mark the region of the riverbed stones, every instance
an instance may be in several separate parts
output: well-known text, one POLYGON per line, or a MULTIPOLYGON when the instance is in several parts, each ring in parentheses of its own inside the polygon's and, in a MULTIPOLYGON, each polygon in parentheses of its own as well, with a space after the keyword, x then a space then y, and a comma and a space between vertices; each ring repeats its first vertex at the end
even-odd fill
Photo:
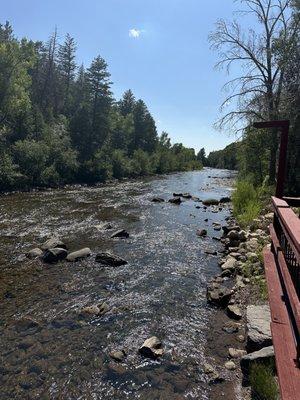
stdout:
POLYGON ((58 248, 53 248, 46 250, 42 258, 43 262, 48 263, 55 263, 59 261, 63 260, 67 257, 68 253, 66 249, 57 247, 58 248))
POLYGON ((192 198, 192 195, 189 193, 183 193, 182 196, 183 198, 190 199, 192 198))
POLYGON ((269 365, 274 362, 274 350, 273 346, 269 346, 243 356, 241 359, 240 363, 242 371, 245 376, 248 376, 250 371, 251 365, 256 364, 264 364, 269 365))
POLYGON ((124 229, 121 229, 115 232, 111 235, 111 238, 127 238, 129 237, 129 233, 124 229))
POLYGON ((183 196, 183 193, 179 192, 178 193, 174 192, 173 195, 175 197, 179 197, 183 196))
POLYGON ((104 302, 97 305, 86 306, 81 309, 80 314, 84 316, 92 315, 96 316, 100 316, 103 315, 109 311, 109 307, 107 303, 104 302))
POLYGON ((237 333, 239 330, 241 326, 240 324, 232 321, 229 321, 225 323, 225 324, 222 328, 223 331, 229 334, 237 333))
POLYGON ((86 247, 86 248, 81 249, 77 251, 71 253, 67 255, 66 259, 71 262, 81 260, 79 259, 83 259, 91 255, 91 251, 90 248, 86 247))
POLYGON ((162 346, 162 342, 155 336, 154 336, 145 340, 145 341, 139 350, 140 354, 141 354, 146 357, 153 358, 157 358, 163 355, 164 352, 162 346))
POLYGON ((43 251, 39 248, 36 248, 32 249, 26 253, 26 257, 30 259, 32 259, 40 257, 43 255, 43 251))
POLYGON ((115 350, 117 351, 113 351, 109 353, 109 355, 114 361, 121 362, 126 358, 126 352, 123 350, 115 350))
POLYGON ((41 249, 44 251, 55 248, 62 248, 66 249, 67 248, 65 244, 57 237, 51 237, 45 242, 41 245, 41 249))
POLYGON ((101 252, 96 255, 95 261, 101 264, 106 266, 110 266, 115 267, 127 264, 127 261, 118 256, 108 252, 101 252))
POLYGON ((237 261, 236 259, 232 257, 228 257, 226 261, 221 266, 222 271, 227 271, 234 272, 236 268, 237 261))
POLYGON ((33 318, 29 316, 24 316, 15 321, 15 329, 16 329, 18 333, 20 333, 24 334, 24 333, 28 334, 32 334, 36 332, 41 329, 40 323, 33 318))
POLYGON ((180 205, 182 202, 181 198, 179 197, 174 197, 176 198, 172 198, 168 200, 168 202, 176 205, 180 205))
POLYGON ((198 229, 196 233, 198 235, 196 236, 203 237, 207 236, 207 230, 205 229, 198 229))
POLYGON ((229 317, 236 320, 240 320, 242 317, 242 313, 239 307, 235 305, 228 305, 227 309, 227 313, 229 317))
POLYGON ((226 361, 224 365, 227 370, 231 370, 232 371, 236 369, 236 364, 232 361, 226 361))
POLYGON ((268 305, 251 305, 247 307, 246 315, 247 323, 247 351, 256 351, 261 349, 272 345, 272 339, 270 327, 271 317, 270 313, 270 309, 268 305))
POLYGON ((246 355, 247 353, 247 351, 246 350, 238 349, 230 347, 228 350, 228 353, 231 358, 235 359, 240 358, 246 355))

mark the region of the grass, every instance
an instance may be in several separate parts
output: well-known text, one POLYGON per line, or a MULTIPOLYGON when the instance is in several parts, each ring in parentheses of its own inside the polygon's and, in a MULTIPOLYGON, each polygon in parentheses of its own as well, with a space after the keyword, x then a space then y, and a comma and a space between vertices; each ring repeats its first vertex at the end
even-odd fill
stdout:
POLYGON ((279 394, 277 382, 275 378, 273 373, 274 369, 275 369, 271 362, 269 365, 258 364, 254 364, 251 369, 250 374, 250 382, 252 390, 253 396, 252 398, 256 400, 279 400, 279 394))
POLYGON ((236 189, 233 194, 232 198, 233 206, 233 212, 238 221, 240 225, 245 226, 252 222, 256 218, 258 217, 262 209, 262 205, 259 197, 259 190, 255 189, 252 183, 246 180, 241 180, 237 182, 236 189))

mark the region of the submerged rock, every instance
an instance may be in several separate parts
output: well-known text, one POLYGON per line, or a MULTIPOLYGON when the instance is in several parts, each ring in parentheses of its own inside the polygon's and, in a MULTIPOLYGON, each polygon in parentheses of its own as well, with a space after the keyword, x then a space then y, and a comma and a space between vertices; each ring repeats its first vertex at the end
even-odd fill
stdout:
POLYGON ((192 198, 192 195, 189 193, 183 193, 182 196, 183 198, 190 199, 192 198))
POLYGON ((126 357, 126 352, 123 350, 115 350, 117 351, 113 351, 109 353, 109 356, 114 360, 118 362, 122 362, 126 357))
POLYGON ((49 239, 41 245, 41 249, 45 251, 50 249, 57 248, 61 248, 66 249, 67 247, 60 239, 56 237, 53 237, 49 239))
POLYGON ((162 356, 164 352, 162 346, 162 342, 155 336, 154 336, 145 340, 145 341, 139 350, 140 354, 141 354, 146 357, 152 358, 156 358, 162 356))
POLYGON ((129 237, 129 233, 124 229, 121 229, 117 231, 111 235, 111 238, 127 238, 129 237))
POLYGON ((203 237, 207 236, 207 230, 205 229, 199 229, 199 231, 198 229, 196 233, 198 235, 196 236, 203 237))
POLYGON ((96 255, 95 261, 104 265, 116 267, 117 266, 119 266, 127 264, 127 261, 126 261, 120 257, 115 255, 108 252, 101 252, 96 255))
POLYGON ((68 254, 67 250, 63 248, 54 248, 52 249, 46 250, 42 258, 43 262, 48 263, 55 263, 62 260, 66 258, 68 254))
POLYGON ((103 315, 109 311, 109 307, 107 303, 103 302, 102 304, 96 305, 86 306, 81 309, 80 314, 84 316, 91 315, 99 316, 103 315))
POLYGON ((113 225, 111 223, 107 222, 105 223, 101 223, 97 225, 95 225, 95 228, 99 230, 99 231, 104 230, 109 230, 113 228, 113 225))
POLYGON ((33 249, 32 249, 26 253, 26 257, 32 259, 37 258, 42 256, 43 252, 40 248, 35 248, 33 249))
POLYGON ((173 196, 175 197, 179 197, 183 196, 183 193, 175 193, 174 191, 173 196))
POLYGON ((90 248, 84 248, 77 251, 70 253, 67 257, 67 261, 76 261, 87 257, 91 255, 91 251, 90 248))
POLYGON ((41 329, 41 327, 38 321, 29 316, 25 316, 15 321, 15 327, 17 331, 17 332, 21 333, 32 334, 36 332, 41 329))

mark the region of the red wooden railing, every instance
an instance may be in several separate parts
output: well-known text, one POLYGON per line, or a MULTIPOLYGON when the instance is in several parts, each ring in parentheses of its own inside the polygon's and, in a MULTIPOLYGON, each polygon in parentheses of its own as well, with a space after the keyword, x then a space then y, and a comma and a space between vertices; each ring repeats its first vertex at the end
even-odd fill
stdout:
POLYGON ((272 241, 271 248, 267 247, 264 250, 264 262, 269 296, 269 300, 271 312, 271 328, 279 383, 282 400, 300 400, 300 220, 288 203, 294 206, 300 206, 300 199, 292 198, 294 199, 285 198, 285 200, 274 197, 272 197, 272 201, 274 212, 274 220, 270 227, 270 233, 272 241))

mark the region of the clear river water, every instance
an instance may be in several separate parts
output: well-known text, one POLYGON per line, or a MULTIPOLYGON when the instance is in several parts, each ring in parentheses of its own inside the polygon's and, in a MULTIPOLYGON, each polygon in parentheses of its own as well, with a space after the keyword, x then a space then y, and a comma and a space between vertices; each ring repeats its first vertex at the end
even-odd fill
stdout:
POLYGON ((54 399, 115 400, 131 399, 154 400, 209 399, 209 388, 202 370, 205 359, 207 324, 213 310, 206 304, 206 284, 210 278, 218 273, 218 256, 207 255, 203 251, 208 248, 220 251, 222 246, 213 236, 221 236, 221 232, 213 229, 212 223, 217 221, 223 224, 230 211, 228 205, 214 211, 212 207, 204 209, 202 203, 193 199, 186 200, 179 206, 168 203, 174 192, 188 192, 201 199, 226 197, 231 193, 232 173, 224 170, 205 169, 201 171, 179 173, 133 181, 124 181, 97 187, 71 187, 62 189, 8 194, 0 197, 0 399, 54 399), (84 260, 72 263, 64 261, 51 265, 44 264, 39 260, 30 260, 25 257, 26 251, 42 243, 53 234, 60 236, 71 251, 90 246, 93 255, 84 260), (154 335, 162 340, 165 351, 163 358, 152 360, 143 357, 137 352, 144 340, 154 335), (98 251, 109 251, 127 260, 128 264, 118 267, 104 267, 94 261, 98 251), (77 312, 84 306, 104 302, 109 305, 109 311, 104 316, 81 319, 77 312), (108 357, 111 350, 125 349, 127 356, 121 364, 108 357), (129 239, 110 239, 114 230, 124 228, 129 232, 129 239), (38 322, 28 327, 22 325, 23 317, 29 317, 38 322), (203 228, 208 230, 207 238, 197 238, 196 231, 203 228), (114 229, 105 231, 100 225, 105 222, 111 223, 114 229), (150 202, 155 195, 167 201, 163 203, 150 202))

